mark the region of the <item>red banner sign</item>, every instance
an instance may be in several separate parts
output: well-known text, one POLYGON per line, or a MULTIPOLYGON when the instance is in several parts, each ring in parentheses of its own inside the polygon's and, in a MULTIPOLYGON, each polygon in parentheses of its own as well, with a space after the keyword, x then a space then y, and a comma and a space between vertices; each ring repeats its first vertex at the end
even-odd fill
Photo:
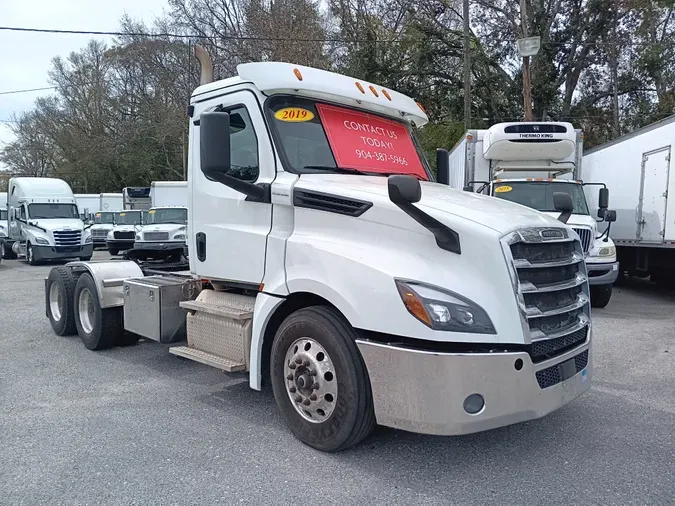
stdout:
POLYGON ((372 172, 402 173, 415 175, 427 181, 427 175, 408 130, 403 124, 371 114, 323 104, 316 105, 338 166, 372 172))

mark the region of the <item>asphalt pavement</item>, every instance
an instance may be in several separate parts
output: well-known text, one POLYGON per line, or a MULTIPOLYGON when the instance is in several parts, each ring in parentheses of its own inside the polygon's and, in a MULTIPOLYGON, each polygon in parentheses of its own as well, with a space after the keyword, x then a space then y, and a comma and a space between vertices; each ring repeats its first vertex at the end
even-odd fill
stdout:
POLYGON ((170 355, 165 347, 151 342, 99 352, 87 351, 77 337, 56 337, 45 316, 43 286, 50 266, 31 267, 19 260, 0 263, 0 504, 289 504, 293 503, 352 504, 666 504, 675 502, 675 294, 658 290, 648 283, 636 281, 616 290, 607 309, 593 311, 595 330, 593 347, 595 371, 592 389, 573 403, 540 420, 464 437, 431 437, 382 428, 360 446, 337 454, 323 454, 301 444, 289 433, 278 414, 271 391, 253 392, 243 376, 234 376, 170 355))

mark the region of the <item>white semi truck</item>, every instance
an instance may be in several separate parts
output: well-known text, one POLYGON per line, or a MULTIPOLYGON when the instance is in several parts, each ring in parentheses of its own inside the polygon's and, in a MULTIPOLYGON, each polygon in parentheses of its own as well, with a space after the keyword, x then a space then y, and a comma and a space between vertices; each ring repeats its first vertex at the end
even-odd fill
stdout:
MULTIPOLYGON (((636 277, 649 277, 652 281, 672 286, 675 282, 675 173, 673 159, 675 148, 675 114, 663 120, 587 151, 583 157, 584 171, 588 178, 602 179, 613 192, 613 205, 616 209, 617 221, 612 227, 610 236, 615 242, 621 271, 636 277)), ((597 198, 592 194, 588 194, 591 207, 598 208, 597 198)))
POLYGON ((94 248, 99 247, 103 247, 107 245, 106 241, 108 235, 113 229, 119 216, 119 212, 102 211, 95 213, 93 223, 90 229, 94 248))
POLYGON ((486 130, 472 130, 467 132, 449 154, 450 184, 453 188, 482 193, 521 204, 554 216, 558 214, 553 205, 554 192, 566 192, 572 197, 573 211, 567 222, 579 236, 583 247, 591 288, 591 299, 594 307, 605 307, 611 299, 612 285, 618 276, 618 265, 615 247, 607 232, 612 221, 616 216, 615 212, 607 210, 609 194, 605 184, 593 182, 594 178, 582 177, 583 134, 569 123, 535 123, 522 122, 496 124, 486 130), (593 215, 585 197, 584 188, 591 188, 602 207, 593 215), (603 221, 607 223, 601 232, 597 229, 603 221))
POLYGON ((140 210, 125 210, 115 214, 115 224, 109 232, 106 238, 106 245, 108 250, 111 255, 116 255, 121 251, 131 250, 134 246, 136 235, 145 221, 147 212, 140 210))
MULTIPOLYGON (((387 88, 334 73, 286 63, 267 62, 238 65, 238 76, 212 83, 210 61, 201 48, 202 85, 193 92, 189 108, 188 224, 189 272, 147 276, 134 261, 76 262, 52 269, 45 281, 47 315, 57 335, 78 334, 88 349, 104 349, 140 336, 166 344, 188 339, 169 348, 170 353, 226 370, 248 372, 250 388, 258 391, 268 380, 285 423, 299 440, 322 451, 339 451, 361 441, 378 424, 421 433, 445 435, 467 434, 541 417, 567 404, 589 388, 592 371, 589 290, 582 246, 577 236, 561 222, 535 210, 501 200, 454 190, 435 181, 413 133, 428 120, 415 100, 387 88)), ((568 214, 573 204, 565 193, 556 194, 557 208, 568 214)))
POLYGON ((5 259, 11 259, 19 256, 24 258, 32 265, 48 260, 63 259, 79 257, 83 261, 90 260, 93 252, 92 238, 89 230, 80 217, 74 194, 68 184, 63 180, 52 178, 17 177, 9 179, 8 188, 8 234, 0 243, 0 255, 5 259))
POLYGON ((7 192, 0 192, 0 240, 7 237, 8 230, 7 229, 8 224, 7 219, 7 192))

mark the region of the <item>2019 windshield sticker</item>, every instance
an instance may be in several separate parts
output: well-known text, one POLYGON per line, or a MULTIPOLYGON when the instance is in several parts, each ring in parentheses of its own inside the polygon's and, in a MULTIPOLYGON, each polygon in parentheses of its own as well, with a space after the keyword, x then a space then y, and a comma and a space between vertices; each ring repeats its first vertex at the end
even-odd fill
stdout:
POLYGON ((504 193, 512 191, 514 189, 510 186, 506 185, 502 186, 500 186, 495 188, 495 193, 504 193))
POLYGON ((315 117, 313 112, 303 108, 297 107, 287 107, 282 109, 281 109, 274 114, 275 119, 286 122, 304 122, 311 121, 315 117))

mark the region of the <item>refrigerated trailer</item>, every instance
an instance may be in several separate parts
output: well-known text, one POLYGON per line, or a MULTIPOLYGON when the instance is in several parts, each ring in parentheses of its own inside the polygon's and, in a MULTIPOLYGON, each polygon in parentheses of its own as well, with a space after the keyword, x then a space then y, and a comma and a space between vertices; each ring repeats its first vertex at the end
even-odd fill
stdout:
MULTIPOLYGON (((669 283, 675 282, 675 171, 673 167, 672 157, 675 146, 675 115, 587 151, 583 158, 585 177, 604 180, 613 195, 613 202, 617 215, 617 222, 612 226, 610 235, 615 242, 621 271, 633 276, 644 277, 650 276, 653 281, 669 283)), ((590 192, 588 196, 592 207, 597 209, 597 198, 590 192)))
MULTIPOLYGON (((283 419, 298 440, 323 451, 338 451, 365 439, 377 423, 416 432, 443 435, 471 433, 541 417, 572 401, 590 387, 592 360, 592 329, 586 267, 579 237, 559 221, 536 210, 494 198, 454 190, 433 180, 429 165, 414 141, 412 128, 428 122, 425 112, 412 98, 374 84, 330 72, 286 63, 269 62, 238 65, 236 77, 212 82, 210 60, 204 50, 197 48, 202 64, 201 86, 193 92, 189 107, 188 224, 189 272, 154 276, 132 261, 78 262, 52 269, 46 281, 46 313, 56 334, 78 334, 88 349, 104 349, 140 336, 172 345, 170 353, 227 371, 248 373, 250 388, 259 391, 268 380, 283 419)), ((572 208, 568 197, 560 208, 572 208)))

